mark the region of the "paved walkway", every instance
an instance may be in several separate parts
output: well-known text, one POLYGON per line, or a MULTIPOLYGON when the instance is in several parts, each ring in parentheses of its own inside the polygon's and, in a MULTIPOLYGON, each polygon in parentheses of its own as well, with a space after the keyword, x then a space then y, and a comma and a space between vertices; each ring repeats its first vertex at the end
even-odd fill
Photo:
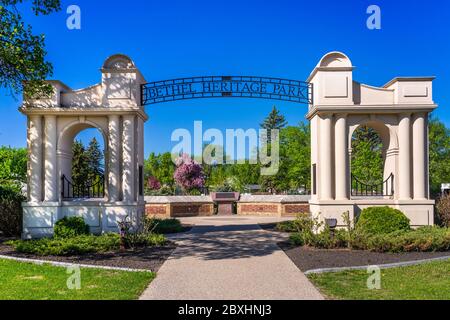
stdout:
POLYGON ((190 300, 207 300, 220 299, 230 300, 257 299, 261 300, 278 299, 324 299, 319 292, 276 244, 286 236, 262 230, 258 225, 258 221, 273 222, 274 218, 238 217, 211 217, 184 219, 182 221, 196 225, 189 233, 181 234, 170 237, 180 245, 160 269, 156 278, 142 295, 140 299, 173 300, 183 299, 190 300))

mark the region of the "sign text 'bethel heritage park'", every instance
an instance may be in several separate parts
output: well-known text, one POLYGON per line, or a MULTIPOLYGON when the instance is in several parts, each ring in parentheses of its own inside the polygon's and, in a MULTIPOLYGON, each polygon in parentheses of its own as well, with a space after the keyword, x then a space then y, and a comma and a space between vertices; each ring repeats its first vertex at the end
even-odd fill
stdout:
POLYGON ((207 77, 197 77, 176 79, 149 83, 142 85, 142 105, 146 105, 185 99, 220 97, 260 98, 289 101, 306 104, 312 104, 312 84, 302 81, 263 77, 245 76, 209 76, 207 77))

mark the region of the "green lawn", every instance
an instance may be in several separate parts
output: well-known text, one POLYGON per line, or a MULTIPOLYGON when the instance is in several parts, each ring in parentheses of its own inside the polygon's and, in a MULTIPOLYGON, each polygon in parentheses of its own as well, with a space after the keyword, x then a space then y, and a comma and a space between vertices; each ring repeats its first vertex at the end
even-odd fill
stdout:
POLYGON ((336 273, 313 274, 309 275, 310 280, 319 288, 324 295, 331 299, 362 300, 374 300, 378 299, 389 300, 450 300, 450 260, 440 262, 435 262, 414 266, 405 267, 381 270, 381 290, 371 290, 367 289, 367 280, 369 276, 366 271, 348 271, 336 273))
POLYGON ((40 265, 4 260, 0 260, 0 300, 128 300, 137 299, 142 292, 155 277, 155 273, 145 272, 132 272, 109 270, 82 268, 80 273, 81 285, 81 290, 70 290, 67 286, 67 280, 72 275, 66 273, 67 269, 63 267, 58 267, 47 265, 40 265))

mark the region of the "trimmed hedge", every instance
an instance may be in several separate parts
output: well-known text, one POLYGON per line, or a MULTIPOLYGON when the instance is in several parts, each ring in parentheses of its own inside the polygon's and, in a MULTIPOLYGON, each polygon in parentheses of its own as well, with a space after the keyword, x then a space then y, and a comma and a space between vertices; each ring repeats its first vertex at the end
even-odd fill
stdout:
POLYGON ((363 210, 356 224, 356 231, 362 233, 371 235, 382 234, 388 234, 396 231, 403 230, 410 230, 410 220, 399 210, 388 207, 371 207, 363 210))
POLYGON ((71 238, 83 235, 89 235, 89 226, 85 222, 83 218, 79 217, 64 217, 64 218, 56 222, 54 229, 54 238, 59 239, 71 238))

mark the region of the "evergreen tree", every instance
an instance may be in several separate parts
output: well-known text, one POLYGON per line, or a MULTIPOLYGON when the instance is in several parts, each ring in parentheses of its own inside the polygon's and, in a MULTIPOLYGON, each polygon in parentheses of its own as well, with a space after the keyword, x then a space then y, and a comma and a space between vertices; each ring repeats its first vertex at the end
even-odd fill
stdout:
POLYGON ((279 110, 274 105, 273 108, 271 112, 261 125, 262 128, 267 130, 276 129, 280 130, 286 126, 288 124, 284 116, 280 114, 279 110))
POLYGON ((271 142, 272 137, 271 132, 273 130, 280 130, 286 126, 288 124, 284 116, 280 114, 279 110, 274 105, 273 108, 271 112, 261 125, 260 125, 262 129, 266 129, 267 131, 267 143, 270 144, 271 142))
POLYGON ((72 181, 74 185, 81 185, 86 184, 89 179, 89 162, 86 156, 85 148, 80 140, 76 140, 78 141, 74 141, 72 149, 73 154, 72 163, 72 181))
POLYGON ((98 181, 99 177, 103 176, 104 172, 103 154, 100 149, 100 145, 94 136, 90 142, 88 147, 86 151, 85 150, 86 157, 88 164, 88 177, 89 181, 94 182, 98 181))

